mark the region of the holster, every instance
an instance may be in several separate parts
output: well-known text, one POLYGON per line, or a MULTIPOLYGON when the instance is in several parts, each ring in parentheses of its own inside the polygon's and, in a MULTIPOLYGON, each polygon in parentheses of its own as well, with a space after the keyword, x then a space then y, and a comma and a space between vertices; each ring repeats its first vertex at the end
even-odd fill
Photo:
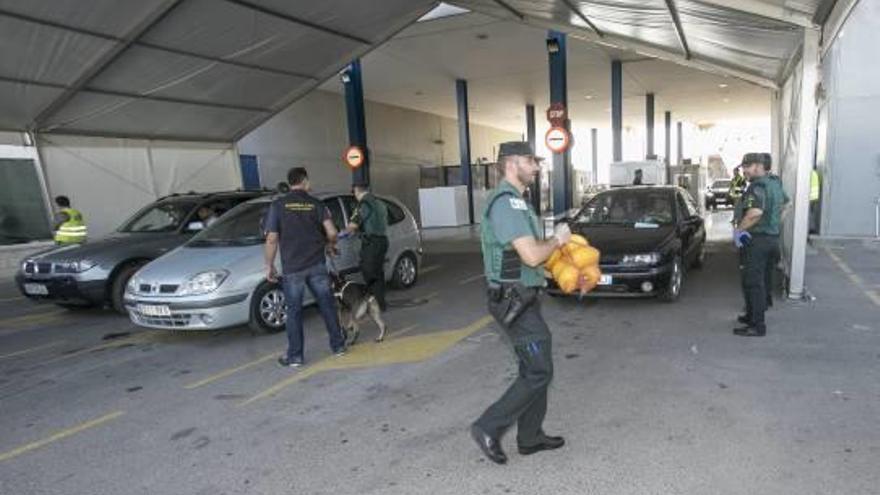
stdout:
POLYGON ((488 305, 490 313, 504 328, 510 328, 513 324, 530 306, 536 302, 539 293, 539 289, 527 287, 517 283, 513 284, 504 284, 497 286, 490 286, 487 292, 489 304, 488 305))

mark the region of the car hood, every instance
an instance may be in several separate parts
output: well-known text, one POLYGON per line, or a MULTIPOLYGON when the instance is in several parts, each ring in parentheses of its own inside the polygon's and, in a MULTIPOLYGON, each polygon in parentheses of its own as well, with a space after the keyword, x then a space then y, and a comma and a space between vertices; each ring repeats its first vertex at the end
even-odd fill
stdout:
POLYGON ((250 246, 224 247, 181 247, 150 263, 137 272, 137 279, 151 283, 156 282, 166 284, 179 284, 183 283, 196 274, 211 270, 224 269, 233 273, 245 266, 253 265, 258 269, 262 262, 263 244, 250 246))
POLYGON ((612 255, 647 253, 657 251, 674 236, 675 227, 670 225, 657 228, 634 228, 630 226, 608 225, 587 226, 583 224, 571 224, 572 232, 582 235, 587 238, 588 242, 599 250, 603 256, 612 255))
POLYGON ((178 234, 120 233, 115 233, 108 236, 79 245, 70 245, 53 248, 30 258, 49 262, 64 261, 74 261, 86 259, 99 259, 109 253, 127 249, 131 247, 137 247, 141 252, 160 248, 177 239, 182 244, 187 238, 178 234))

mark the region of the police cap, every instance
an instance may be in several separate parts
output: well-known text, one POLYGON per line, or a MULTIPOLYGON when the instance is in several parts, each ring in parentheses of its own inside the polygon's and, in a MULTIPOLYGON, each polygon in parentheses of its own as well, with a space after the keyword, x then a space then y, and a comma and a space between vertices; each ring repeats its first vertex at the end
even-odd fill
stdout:
POLYGON ((521 156, 534 157, 537 161, 541 161, 544 158, 536 156, 534 151, 529 143, 524 141, 512 141, 508 142, 500 143, 499 149, 498 160, 500 163, 502 159, 509 156, 521 156))
POLYGON ((750 153, 746 153, 743 157, 741 164, 741 166, 746 167, 752 164, 761 164, 765 170, 769 170, 772 165, 772 156, 768 153, 761 153, 754 152, 750 153))

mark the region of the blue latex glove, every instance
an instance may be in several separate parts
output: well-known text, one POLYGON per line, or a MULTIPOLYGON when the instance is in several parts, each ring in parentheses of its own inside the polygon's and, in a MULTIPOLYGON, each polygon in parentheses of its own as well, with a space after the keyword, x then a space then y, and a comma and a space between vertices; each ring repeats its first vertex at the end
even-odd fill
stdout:
POLYGON ((752 238, 751 234, 747 231, 737 229, 734 232, 734 243, 737 248, 742 248, 749 245, 752 238))
POLYGON ((337 234, 337 239, 344 239, 349 237, 353 234, 351 232, 347 231, 342 231, 337 234))

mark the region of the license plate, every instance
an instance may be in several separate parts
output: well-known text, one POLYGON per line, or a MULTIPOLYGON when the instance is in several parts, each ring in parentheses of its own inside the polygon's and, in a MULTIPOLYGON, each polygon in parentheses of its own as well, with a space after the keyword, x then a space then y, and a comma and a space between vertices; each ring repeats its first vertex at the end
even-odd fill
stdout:
POLYGON ((169 307, 164 305, 152 305, 138 304, 137 307, 138 312, 145 316, 158 317, 171 316, 171 313, 169 307))
POLYGON ((612 285, 613 283, 613 279, 611 275, 601 275, 600 278, 598 285, 604 285, 602 286, 608 285, 612 285))
POLYGON ((30 283, 25 283, 24 286, 24 290, 26 294, 31 295, 48 295, 48 290, 46 286, 42 284, 30 283))

